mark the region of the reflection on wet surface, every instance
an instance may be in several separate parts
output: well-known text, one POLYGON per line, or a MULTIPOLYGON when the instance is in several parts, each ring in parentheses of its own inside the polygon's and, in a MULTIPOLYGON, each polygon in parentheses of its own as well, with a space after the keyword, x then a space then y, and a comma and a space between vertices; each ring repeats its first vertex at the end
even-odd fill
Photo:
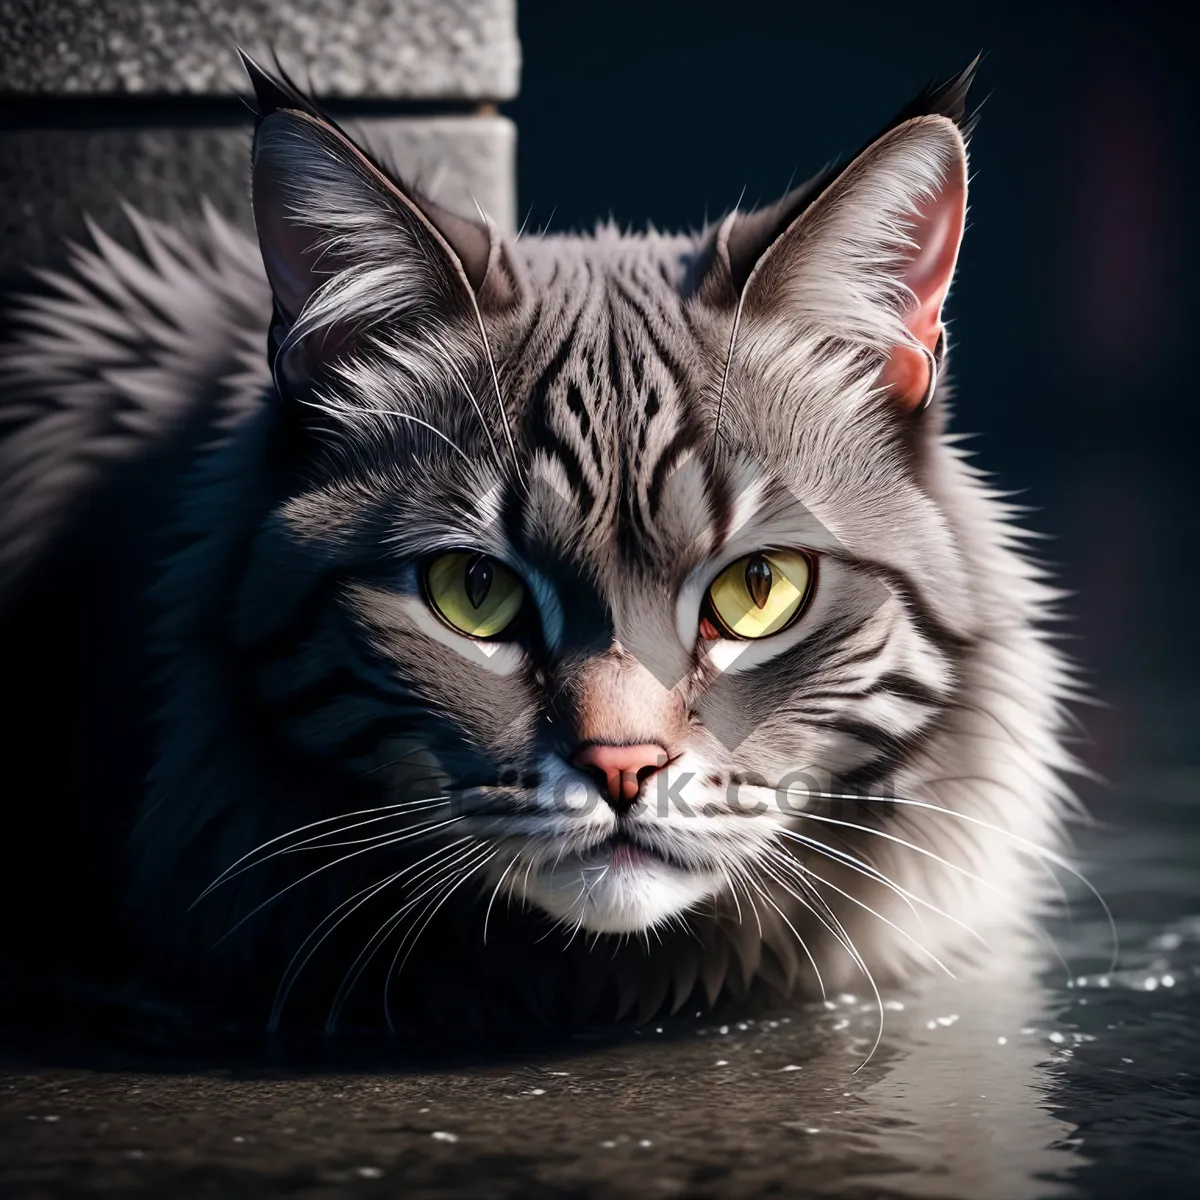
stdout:
POLYGON ((0 1079, 0 1186, 17 1194, 230 1195, 403 1194, 742 1196, 756 1194, 997 1198, 1190 1194, 1198 1142, 1200 1043, 1195 1001, 1200 970, 1200 833, 1189 818, 1200 776, 1182 773, 1137 782, 1136 791, 1100 805, 1101 824, 1080 832, 1082 862, 1117 917, 1122 942, 1120 967, 1107 971, 1111 940, 1104 912, 1084 888, 1066 879, 1068 902, 1046 926, 1070 971, 1047 945, 1027 968, 999 951, 990 969, 969 980, 935 980, 920 992, 886 996, 884 1040, 870 1062, 858 1069, 875 1040, 879 1012, 868 990, 797 1010, 723 1025, 694 1019, 645 1029, 614 1044, 577 1042, 562 1052, 428 1071, 394 1063, 373 1070, 219 1067, 95 1056, 85 1059, 14 1050, 0 1079))

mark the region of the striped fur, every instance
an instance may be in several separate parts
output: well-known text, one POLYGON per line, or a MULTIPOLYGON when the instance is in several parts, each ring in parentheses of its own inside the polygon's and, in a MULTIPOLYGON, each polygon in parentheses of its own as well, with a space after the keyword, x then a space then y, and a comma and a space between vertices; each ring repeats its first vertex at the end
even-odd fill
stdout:
POLYGON ((1034 846, 1052 854, 1070 798, 1061 776, 1073 767, 1060 739, 1072 677, 1042 629, 1055 595, 1027 556, 1012 511, 955 447, 943 388, 930 410, 901 418, 879 396, 880 356, 903 337, 904 286, 896 280, 907 215, 935 189, 963 143, 936 92, 837 176, 808 192, 751 272, 738 264, 739 214, 695 238, 618 232, 505 240, 488 228, 482 281, 455 258, 454 233, 367 159, 343 167, 338 132, 315 117, 264 114, 258 153, 277 156, 291 206, 331 264, 312 297, 270 334, 275 353, 305 352, 298 398, 263 354, 273 307, 257 248, 213 216, 185 236, 132 214, 141 253, 125 252, 101 233, 24 308, 3 360, 6 435, 0 447, 0 599, 37 591, 41 569, 98 493, 170 442, 188 466, 147 498, 138 527, 93 531, 147 546, 146 616, 135 634, 154 664, 136 692, 154 727, 125 861, 114 864, 140 966, 180 989, 234 998, 252 1012, 341 1014, 344 1000, 384 989, 388 1020, 560 1021, 641 1015, 765 989, 774 995, 848 986, 864 971, 880 983, 969 958, 978 937, 1024 925, 1037 900, 1034 846), (817 560, 817 590, 800 622, 762 643, 698 641, 703 591, 724 565, 759 548, 804 547, 817 560), (521 641, 485 645, 453 633, 425 605, 417 564, 442 548, 486 550, 523 575, 534 617, 521 641), (649 785, 636 834, 658 857, 636 870, 597 869, 587 856, 618 821, 568 759, 579 740, 662 743, 675 758, 649 785))

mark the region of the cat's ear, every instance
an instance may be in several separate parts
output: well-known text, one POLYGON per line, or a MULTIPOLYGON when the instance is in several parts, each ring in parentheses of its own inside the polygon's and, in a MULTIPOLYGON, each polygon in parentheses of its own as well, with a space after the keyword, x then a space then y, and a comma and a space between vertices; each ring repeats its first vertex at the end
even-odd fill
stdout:
POLYGON ((365 330, 381 322, 417 333, 431 321, 470 320, 481 311, 503 308, 515 301, 515 284, 500 237, 493 228, 457 217, 405 188, 284 79, 277 79, 256 67, 251 73, 260 107, 252 159, 252 203, 259 241, 276 308, 277 371, 295 384, 311 380, 322 367, 348 351, 365 330))
POLYGON ((772 206, 751 214, 732 213, 715 231, 698 295, 710 304, 741 309, 742 319, 781 318, 797 328, 846 338, 872 350, 880 361, 879 381, 897 406, 908 411, 921 405, 931 393, 944 341, 941 311, 952 281, 965 221, 967 185, 965 130, 970 127, 964 106, 976 63, 947 83, 924 91, 842 170, 824 172, 772 206))
POLYGON ((860 344, 882 357, 879 381, 898 408, 909 412, 926 402, 935 380, 944 334, 941 312, 953 278, 965 223, 967 192, 967 163, 963 137, 953 121, 941 116, 917 117, 891 131, 858 157, 761 256, 747 280, 742 298, 743 320, 775 319, 860 344))

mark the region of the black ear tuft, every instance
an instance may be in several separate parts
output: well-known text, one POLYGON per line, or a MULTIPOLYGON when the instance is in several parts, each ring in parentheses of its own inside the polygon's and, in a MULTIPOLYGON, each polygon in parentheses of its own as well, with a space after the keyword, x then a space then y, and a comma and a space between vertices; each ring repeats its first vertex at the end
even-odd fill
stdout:
POLYGON ((944 116, 955 122, 965 138, 969 136, 976 114, 967 112, 968 93, 974 81, 982 55, 978 53, 963 70, 943 83, 927 85, 877 136, 881 136, 907 121, 920 116, 944 116))
POLYGON ((295 83, 275 57, 275 73, 270 72, 254 59, 241 47, 237 47, 237 52, 255 93, 255 105, 256 125, 280 109, 299 111, 317 118, 337 129, 336 123, 318 106, 316 102, 295 83))

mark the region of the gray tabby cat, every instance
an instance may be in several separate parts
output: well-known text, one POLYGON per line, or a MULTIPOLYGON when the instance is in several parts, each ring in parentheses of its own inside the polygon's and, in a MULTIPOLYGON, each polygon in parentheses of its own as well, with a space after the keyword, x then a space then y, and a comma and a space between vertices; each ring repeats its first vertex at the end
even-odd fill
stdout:
MULTIPOLYGON (((1041 628, 1054 598, 1005 505, 946 434, 943 309, 964 228, 967 176, 963 113, 971 72, 923 94, 857 156, 755 214, 733 213, 697 237, 620 233, 512 238, 431 205, 361 149, 289 84, 248 62, 259 104, 251 175, 257 248, 215 217, 188 235, 131 214, 140 256, 102 235, 21 309, 2 362, 7 434, 0 449, 0 579, 11 649, 41 679, 50 645, 70 645, 72 767, 47 771, 46 825, 21 845, 80 843, 76 920, 94 911, 121 966, 177 994, 273 1019, 557 1025, 899 981, 971 958, 989 937, 1025 923, 1070 802, 1061 734, 1072 677, 1041 628), (65 611, 83 613, 85 636, 68 637, 65 611)), ((9 759, 28 757, 52 712, 35 704, 10 729, 9 759)))

